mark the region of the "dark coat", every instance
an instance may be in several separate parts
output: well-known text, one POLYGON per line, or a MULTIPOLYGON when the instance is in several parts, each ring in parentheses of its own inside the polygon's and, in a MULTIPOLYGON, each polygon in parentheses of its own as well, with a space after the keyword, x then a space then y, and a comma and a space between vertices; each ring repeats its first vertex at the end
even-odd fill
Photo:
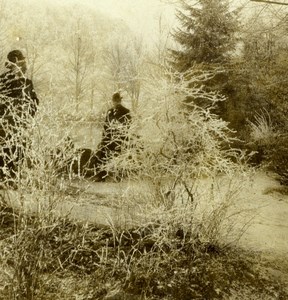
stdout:
POLYGON ((31 80, 22 76, 16 76, 13 72, 9 71, 0 76, 0 137, 6 137, 7 126, 14 127, 13 131, 17 130, 17 126, 25 126, 28 117, 31 116, 33 117, 36 113, 39 100, 34 90, 33 84, 31 80))
POLYGON ((109 148, 109 150, 116 150, 116 147, 122 143, 127 137, 127 131, 129 128, 131 120, 130 110, 120 104, 108 110, 105 120, 104 125, 103 136, 101 146, 105 146, 109 148))
POLYGON ((28 123, 29 118, 35 115, 39 101, 37 97, 31 80, 28 79, 23 76, 19 76, 11 70, 8 71, 0 76, 0 143, 1 147, 0 158, 0 176, 2 181, 7 175, 3 170, 4 165, 8 168, 8 178, 12 178, 15 177, 18 167, 18 163, 24 158, 24 153, 23 149, 27 147, 27 139, 18 134, 20 128, 26 128, 28 123))
POLYGON ((104 124, 102 140, 95 155, 93 155, 93 159, 91 161, 91 165, 96 172, 98 180, 100 181, 105 180, 108 172, 101 167, 114 156, 120 154, 124 146, 123 143, 129 139, 128 130, 131 123, 131 119, 130 110, 126 108, 119 103, 117 106, 110 109, 107 112, 104 124))

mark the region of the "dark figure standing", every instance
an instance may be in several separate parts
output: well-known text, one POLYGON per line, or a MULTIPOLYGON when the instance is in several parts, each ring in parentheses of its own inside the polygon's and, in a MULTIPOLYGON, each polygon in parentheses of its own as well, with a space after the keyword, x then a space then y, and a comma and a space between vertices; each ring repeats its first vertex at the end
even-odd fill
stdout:
POLYGON ((120 154, 124 146, 125 141, 129 139, 127 131, 130 127, 131 119, 130 110, 126 108, 122 105, 122 98, 119 92, 114 93, 112 99, 113 107, 108 110, 106 116, 103 129, 102 139, 97 152, 94 158, 92 163, 96 168, 97 173, 96 180, 99 181, 104 181, 106 176, 108 175, 106 170, 103 169, 103 167, 111 158, 120 154))
POLYGON ((17 167, 24 154, 24 148, 28 146, 28 142, 22 134, 29 122, 29 118, 34 117, 39 101, 35 92, 32 81, 26 77, 27 66, 25 58, 20 50, 14 50, 8 53, 5 67, 9 70, 0 76, 0 152, 0 176, 5 178, 8 174, 8 178, 15 177, 18 168, 17 167))

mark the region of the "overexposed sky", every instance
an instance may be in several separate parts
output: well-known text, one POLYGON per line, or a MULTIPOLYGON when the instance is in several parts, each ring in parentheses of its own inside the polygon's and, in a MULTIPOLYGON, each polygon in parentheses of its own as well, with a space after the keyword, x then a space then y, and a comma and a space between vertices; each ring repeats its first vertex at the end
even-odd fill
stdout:
POLYGON ((172 5, 160 0, 52 0, 55 1, 64 2, 73 4, 86 5, 97 10, 114 18, 118 18, 126 23, 138 34, 142 33, 147 36, 154 34, 157 29, 160 16, 161 16, 163 24, 170 24, 171 27, 175 22, 175 7, 172 5))
MULTIPOLYGON (((59 6, 59 11, 67 4, 72 6, 77 5, 87 8, 87 12, 90 10, 96 10, 107 16, 118 19, 129 26, 137 35, 142 35, 146 40, 152 38, 157 35, 159 28, 159 21, 161 18, 161 24, 165 30, 174 28, 178 25, 175 16, 176 5, 170 4, 177 1, 173 0, 104 0, 17 0, 20 2, 27 3, 27 8, 32 9, 36 6, 40 7, 52 5, 55 7, 59 6)), ((249 0, 230 0, 234 7, 244 6, 243 15, 249 15, 256 9, 263 13, 265 7, 270 9, 277 10, 284 9, 281 6, 269 5, 257 2, 253 2, 249 0)), ((31 16, 33 19, 33 14, 31 16)))
MULTIPOLYGON (((155 34, 155 31, 158 30, 158 26, 160 15, 162 19, 162 25, 166 26, 175 27, 177 23, 175 16, 175 12, 176 6, 170 3, 176 3, 178 1, 166 0, 65 0, 69 3, 70 2, 87 4, 93 8, 101 10, 104 14, 108 14, 113 17, 122 19, 126 23, 137 33, 141 33, 147 36, 155 34)), ((242 7, 242 19, 245 16, 250 16, 257 10, 260 14, 266 11, 280 11, 287 8, 286 6, 276 5, 258 2, 254 2, 249 0, 229 0, 233 8, 242 7)))
MULTIPOLYGON (((18 0, 19 2, 28 3, 30 2, 32 8, 36 6, 47 6, 51 5, 56 6, 58 5, 60 11, 63 4, 71 4, 71 6, 76 4, 80 6, 87 7, 87 11, 89 9, 98 11, 113 18, 117 18, 128 25, 137 34, 143 34, 146 38, 155 35, 157 30, 159 29, 159 20, 161 16, 162 26, 168 26, 172 28, 177 26, 177 22, 175 16, 176 5, 171 4, 178 2, 175 0, 100 0, 18 0)), ((253 2, 249 0, 230 0, 230 3, 235 7, 244 6, 243 15, 249 15, 256 9, 260 9, 260 11, 266 7, 267 8, 277 10, 284 9, 284 7, 277 5, 270 5, 258 2, 253 2)))

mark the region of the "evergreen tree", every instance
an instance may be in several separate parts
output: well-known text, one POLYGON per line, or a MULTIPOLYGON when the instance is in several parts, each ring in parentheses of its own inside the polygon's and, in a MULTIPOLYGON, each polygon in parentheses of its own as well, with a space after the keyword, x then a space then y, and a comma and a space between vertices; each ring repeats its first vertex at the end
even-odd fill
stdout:
POLYGON ((236 13, 230 12, 229 9, 229 2, 226 0, 199 0, 196 5, 194 1, 184 2, 182 11, 178 10, 177 17, 181 23, 181 28, 178 28, 174 34, 174 39, 180 46, 180 50, 171 50, 172 58, 172 64, 176 70, 183 72, 187 71, 196 63, 213 64, 222 63, 227 61, 232 50, 234 50, 236 41, 235 37, 235 33, 237 29, 237 22, 236 13))

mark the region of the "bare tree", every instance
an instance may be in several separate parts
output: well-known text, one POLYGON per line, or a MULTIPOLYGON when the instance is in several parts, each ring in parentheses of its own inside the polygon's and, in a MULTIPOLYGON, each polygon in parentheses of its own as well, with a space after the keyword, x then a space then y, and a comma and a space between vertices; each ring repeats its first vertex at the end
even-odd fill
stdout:
POLYGON ((87 77, 92 70, 91 70, 90 66, 93 65, 93 45, 90 39, 89 34, 87 31, 87 26, 80 17, 76 22, 74 29, 67 42, 67 44, 64 44, 65 51, 68 52, 67 58, 69 59, 65 62, 66 67, 65 70, 65 77, 73 91, 71 94, 72 99, 74 100, 76 113, 78 113, 80 104, 83 99, 86 95, 88 83, 87 82, 87 77))
POLYGON ((114 90, 122 89, 126 92, 131 100, 131 104, 132 110, 136 111, 139 104, 139 96, 140 98, 142 80, 144 60, 144 45, 142 39, 133 38, 132 40, 117 39, 112 41, 104 56, 104 60, 106 64, 107 68, 108 78, 111 82, 114 90))

